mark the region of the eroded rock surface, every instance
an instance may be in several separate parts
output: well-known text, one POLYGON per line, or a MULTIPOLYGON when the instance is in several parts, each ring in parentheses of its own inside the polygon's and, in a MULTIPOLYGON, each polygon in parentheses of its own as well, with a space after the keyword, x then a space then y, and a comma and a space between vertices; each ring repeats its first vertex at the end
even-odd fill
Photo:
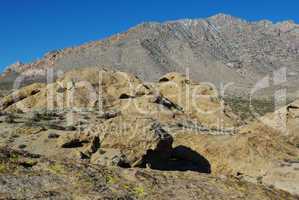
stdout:
MULTIPOLYGON (((298 170, 296 162, 299 151, 292 138, 284 135, 278 130, 259 121, 246 124, 218 97, 215 90, 207 85, 194 82, 182 75, 175 73, 165 74, 159 82, 145 83, 134 76, 120 72, 85 68, 87 69, 71 71, 55 82, 48 85, 40 85, 38 93, 32 94, 29 89, 37 85, 30 85, 15 92, 23 97, 14 99, 9 105, 2 108, 0 119, 0 146, 2 159, 0 165, 0 194, 7 198, 52 198, 57 199, 90 198, 163 199, 175 198, 180 199, 222 199, 272 199, 278 197, 284 199, 296 199, 298 180, 297 174, 298 170), (88 86, 93 86, 93 94, 87 95, 91 90, 88 86), (49 94, 53 101, 49 109, 49 94), (16 188, 22 192, 13 192, 16 188), (68 98, 73 93, 75 98, 68 98)), ((290 128, 295 124, 296 116, 296 103, 287 106, 290 128)), ((11 95, 3 98, 10 99, 11 95)))

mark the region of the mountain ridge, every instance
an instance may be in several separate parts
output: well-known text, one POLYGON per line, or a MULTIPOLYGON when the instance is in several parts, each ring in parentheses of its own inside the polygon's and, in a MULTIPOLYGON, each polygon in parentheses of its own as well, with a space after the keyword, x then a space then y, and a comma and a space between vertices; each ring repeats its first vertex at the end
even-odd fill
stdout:
MULTIPOLYGON (((267 19, 255 20, 247 20, 243 19, 240 17, 236 17, 232 15, 224 13, 220 13, 204 18, 186 18, 171 20, 163 22, 153 21, 146 21, 139 23, 125 31, 119 32, 120 33, 115 33, 109 36, 100 39, 94 40, 87 42, 85 42, 76 46, 69 47, 65 47, 59 50, 73 49, 71 48, 83 46, 99 41, 108 39, 114 36, 115 35, 122 34, 132 29, 134 29, 145 24, 157 24, 161 25, 169 23, 184 22, 194 22, 202 20, 206 20, 216 18, 232 18, 246 23, 255 24, 263 23, 268 24, 274 25, 291 24, 297 26, 299 26, 299 24, 295 22, 296 21, 290 19, 288 20, 283 20, 277 21, 275 22, 267 19)), ((14 63, 10 65, 4 67, 3 71, 5 71, 15 67, 12 66, 23 64, 21 65, 27 65, 35 62, 44 58, 48 54, 52 52, 59 51, 58 49, 53 49, 55 50, 48 51, 39 59, 34 59, 28 62, 24 63, 22 61, 18 60, 14 63)))
POLYGON ((218 86, 232 82, 238 87, 249 90, 254 83, 281 67, 286 67, 288 71, 289 86, 294 93, 292 86, 299 76, 299 72, 296 67, 299 62, 299 26, 292 21, 272 22, 265 20, 254 22, 249 22, 243 19, 224 14, 219 14, 203 19, 186 19, 162 22, 145 22, 131 28, 126 32, 117 34, 102 40, 90 42, 79 46, 49 52, 41 59, 29 64, 18 63, 9 67, 2 76, 7 78, 10 73, 22 74, 32 81, 43 79, 46 70, 51 68, 66 71, 75 68, 100 66, 132 73, 147 81, 157 80, 161 76, 172 71, 185 73, 188 68, 193 79, 210 82, 218 86))

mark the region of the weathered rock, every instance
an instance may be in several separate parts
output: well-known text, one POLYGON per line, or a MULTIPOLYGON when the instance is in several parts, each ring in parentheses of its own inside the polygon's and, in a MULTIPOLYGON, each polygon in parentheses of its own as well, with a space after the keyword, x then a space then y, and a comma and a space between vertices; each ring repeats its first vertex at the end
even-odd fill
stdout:
MULTIPOLYGON (((192 171, 206 173, 233 175, 237 172, 254 178, 265 175, 264 169, 269 169, 269 174, 273 175, 273 181, 277 176, 271 172, 272 166, 277 164, 278 160, 286 158, 292 159, 296 156, 297 148, 287 143, 286 138, 278 137, 276 132, 265 128, 259 124, 256 128, 250 127, 243 127, 234 129, 236 120, 232 117, 231 112, 215 95, 215 91, 208 85, 194 83, 177 74, 172 74, 169 78, 165 78, 158 83, 153 83, 146 87, 146 91, 138 93, 138 89, 129 92, 130 88, 121 75, 106 71, 101 96, 102 109, 93 110, 83 107, 87 104, 86 89, 77 91, 79 95, 75 105, 82 106, 82 109, 69 108, 65 109, 54 109, 53 113, 58 112, 57 116, 41 112, 31 124, 24 123, 24 119, 33 120, 25 113, 17 113, 16 124, 1 123, 0 144, 8 144, 17 148, 21 144, 27 144, 26 150, 60 160, 71 160, 76 163, 80 163, 79 158, 86 160, 81 163, 94 163, 97 169, 104 165, 121 167, 143 168, 147 167, 151 169, 166 171, 192 171), (69 113, 75 123, 68 132, 65 125, 69 113), (48 140, 50 129, 59 129, 54 132, 60 134, 60 138, 48 140), (234 135, 227 134, 225 130, 236 130, 234 135), (211 131, 226 133, 221 135, 214 136, 211 131), (186 89, 190 89, 190 93, 196 94, 194 98, 186 89), (223 126, 219 124, 219 120, 224 120, 223 126), (184 112, 180 111, 177 106, 181 107, 184 112), (39 128, 46 126, 48 130, 39 128), (158 92, 160 99, 155 97, 158 92), (119 98, 123 93, 126 97, 119 98), (187 102, 194 99, 193 103, 187 102), (78 132, 73 131, 76 127, 78 132), (101 148, 97 145, 101 143, 101 148)), ((27 105, 29 110, 46 107, 46 88, 37 94, 28 97, 16 103, 27 105)), ((73 85, 72 90, 78 89, 81 74, 79 69, 70 76, 73 85)), ((288 123, 294 125, 298 124, 296 119, 297 109, 290 106, 292 116, 288 118, 288 123)), ((55 166, 51 171, 65 172, 61 168, 55 166)), ((89 72, 86 68, 85 79, 96 71, 89 72)), ((53 102, 65 105, 65 99, 53 102)), ((95 77, 94 87, 99 87, 95 77)), ((55 90, 61 83, 55 83, 55 90)), ((133 77, 137 84, 142 83, 133 77)), ((54 90, 58 96, 63 94, 54 90)), ((13 104, 8 108, 10 109, 17 105, 13 104)), ((293 170, 290 174, 295 174, 297 170, 293 170)), ((281 172, 279 167, 276 171, 281 172)))
POLYGON ((106 166, 116 166, 126 168, 130 167, 129 161, 128 160, 124 154, 122 154, 121 150, 117 149, 100 149, 102 150, 98 150, 95 154, 92 155, 91 159, 91 163, 94 164, 106 166))
POLYGON ((91 155, 95 153, 100 147, 100 140, 99 136, 94 136, 90 143, 81 153, 85 155, 87 156, 85 157, 91 157, 91 155))
POLYGON ((45 87, 45 84, 42 84, 37 83, 30 85, 23 88, 14 92, 11 94, 2 98, 0 102, 0 110, 4 110, 8 108, 10 106, 31 96, 33 96, 40 92, 43 87, 45 87))

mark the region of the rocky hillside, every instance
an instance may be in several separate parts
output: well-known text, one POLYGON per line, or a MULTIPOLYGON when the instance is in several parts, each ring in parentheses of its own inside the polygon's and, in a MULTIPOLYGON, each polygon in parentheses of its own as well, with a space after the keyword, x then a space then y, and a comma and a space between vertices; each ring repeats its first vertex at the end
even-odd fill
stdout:
POLYGON ((243 93, 245 89, 249 90, 256 81, 282 67, 287 67, 287 81, 285 85, 290 88, 290 93, 295 92, 299 73, 298 69, 299 59, 299 26, 290 20, 278 23, 273 23, 269 21, 248 22, 228 15, 220 14, 206 19, 182 20, 160 23, 153 22, 140 24, 124 33, 118 34, 101 41, 97 41, 76 47, 59 50, 48 53, 41 60, 28 64, 17 63, 9 67, 2 78, 5 83, 13 80, 14 75, 22 73, 26 77, 25 81, 42 80, 45 75, 45 70, 50 68, 64 70, 87 67, 104 66, 108 69, 115 69, 131 73, 138 76, 143 80, 150 81, 156 80, 163 75, 173 71, 184 73, 188 67, 192 79, 199 81, 208 81, 214 83, 218 87, 223 83, 231 82, 236 83, 228 89, 238 94, 243 93))
POLYGON ((118 71, 100 70, 100 68, 86 68, 69 71, 52 84, 33 83, 1 98, 0 111, 0 195, 7 199, 42 198, 65 199, 106 199, 230 199, 298 199, 299 192, 298 161, 299 150, 296 141, 281 132, 258 121, 246 124, 217 96, 217 92, 209 85, 188 79, 187 77, 178 73, 169 73, 161 77, 155 82, 144 82, 133 75, 118 71))

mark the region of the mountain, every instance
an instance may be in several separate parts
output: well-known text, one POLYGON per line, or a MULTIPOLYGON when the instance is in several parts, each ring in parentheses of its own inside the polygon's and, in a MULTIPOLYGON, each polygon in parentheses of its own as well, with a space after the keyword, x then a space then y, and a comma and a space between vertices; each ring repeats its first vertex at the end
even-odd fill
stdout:
POLYGON ((163 23, 143 23, 125 32, 106 39, 71 48, 49 52, 41 59, 29 64, 18 62, 8 67, 0 77, 0 199, 193 199, 299 199, 299 100, 278 108, 277 102, 268 104, 268 98, 275 93, 276 97, 283 97, 284 87, 293 99, 298 88, 299 34, 298 25, 291 21, 273 23, 269 21, 249 22, 228 15, 221 14, 205 19, 172 21, 163 23), (257 89, 253 101, 247 97, 252 88, 257 89), (225 94, 221 93, 220 88, 225 88, 225 94))
POLYGON ((41 59, 29 64, 23 64, 19 62, 9 67, 2 76, 1 85, 10 83, 19 74, 23 74, 26 82, 40 81, 45 79, 45 70, 50 69, 67 71, 74 68, 93 67, 98 66, 104 68, 124 71, 133 74, 146 81, 156 80, 163 75, 172 71, 183 73, 188 69, 192 79, 199 81, 208 81, 220 88, 221 83, 225 84, 231 82, 235 84, 229 87, 230 91, 241 96, 249 91, 256 82, 275 71, 283 67, 287 68, 285 87, 289 88, 289 93, 294 93, 298 84, 299 71, 298 67, 299 61, 299 26, 291 21, 275 23, 266 20, 255 22, 250 22, 224 14, 219 14, 205 19, 189 19, 160 23, 152 22, 144 23, 130 29, 126 32, 118 34, 103 40, 93 42, 80 46, 49 52, 41 59))

